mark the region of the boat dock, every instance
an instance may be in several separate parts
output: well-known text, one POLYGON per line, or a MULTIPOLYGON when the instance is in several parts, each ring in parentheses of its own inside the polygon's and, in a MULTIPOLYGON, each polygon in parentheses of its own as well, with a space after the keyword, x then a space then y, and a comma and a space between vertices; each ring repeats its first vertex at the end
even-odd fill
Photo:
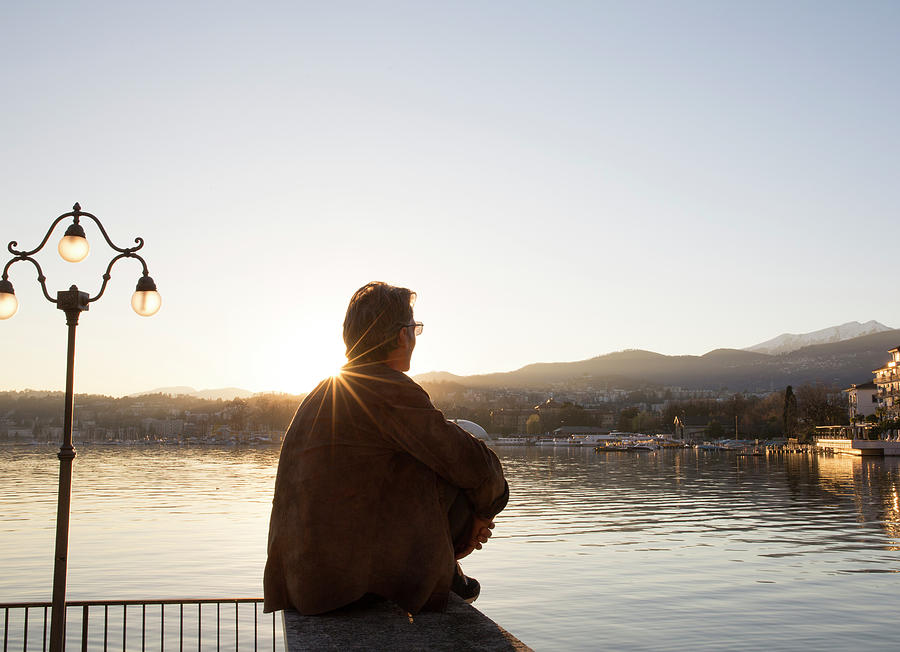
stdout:
POLYGON ((832 438, 818 438, 815 443, 818 451, 858 456, 900 456, 900 441, 832 438))

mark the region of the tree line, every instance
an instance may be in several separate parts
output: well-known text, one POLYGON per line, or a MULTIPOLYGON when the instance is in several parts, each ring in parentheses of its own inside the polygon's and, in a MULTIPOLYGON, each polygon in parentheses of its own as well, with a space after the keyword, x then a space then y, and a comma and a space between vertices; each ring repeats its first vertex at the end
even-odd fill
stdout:
MULTIPOLYGON (((253 429, 285 430, 304 395, 268 393, 230 400, 197 398, 187 395, 153 394, 125 397, 85 394, 76 395, 75 419, 92 422, 101 427, 112 428, 133 425, 145 418, 218 421, 237 430, 253 429)), ((28 390, 0 392, 0 416, 16 424, 30 427, 63 425, 64 393, 28 390)))
MULTIPOLYGON (((817 425, 847 425, 848 421, 846 394, 836 387, 819 384, 806 384, 761 396, 737 393, 728 397, 668 400, 661 412, 649 410, 646 403, 635 399, 653 397, 631 394, 622 402, 600 409, 587 409, 568 401, 551 414, 538 415, 537 411, 527 419, 526 430, 535 434, 550 431, 561 426, 600 426, 610 423, 610 413, 617 430, 636 432, 674 432, 676 416, 682 423, 706 426, 706 436, 713 438, 737 435, 744 438, 810 437, 817 425)), ((237 431, 257 429, 271 431, 285 430, 304 395, 262 394, 230 400, 200 398, 184 395, 154 394, 120 398, 85 394, 76 396, 76 419, 92 420, 98 426, 111 428, 133 425, 142 418, 199 420, 222 423, 237 431)), ((25 426, 45 426, 62 425, 64 393, 26 390, 0 392, 0 417, 25 426)), ((469 419, 490 428, 492 412, 499 403, 466 405, 456 392, 452 402, 442 400, 446 394, 439 391, 434 398, 447 417, 469 419)), ((511 402, 510 407, 521 407, 521 401, 511 402)))
MULTIPOLYGON (((658 399, 659 392, 629 392, 624 399, 598 409, 587 409, 571 402, 565 402, 550 414, 534 414, 528 417, 525 431, 530 434, 548 432, 561 426, 602 426, 610 423, 609 414, 616 429, 631 432, 674 432, 676 416, 682 423, 705 427, 708 438, 735 436, 746 438, 796 437, 802 440, 809 439, 818 425, 848 425, 847 396, 839 387, 823 384, 805 384, 762 395, 739 393, 709 398, 673 399, 668 396, 662 411, 649 409, 650 402, 658 399)), ((491 406, 466 404, 461 398, 462 387, 453 387, 453 400, 448 399, 447 387, 428 386, 436 405, 450 418, 466 418, 488 426, 491 421, 491 410, 501 406, 494 402, 491 406)), ((504 407, 522 407, 520 402, 504 407)))
POLYGON ((644 412, 634 407, 622 409, 619 414, 618 425, 621 430, 674 432, 676 416, 683 424, 706 425, 706 435, 712 439, 732 436, 742 438, 762 438, 795 437, 806 441, 815 431, 816 426, 831 425, 836 426, 849 424, 847 396, 838 387, 819 384, 804 384, 795 389, 791 386, 762 396, 736 393, 725 399, 693 399, 667 402, 661 414, 644 412))

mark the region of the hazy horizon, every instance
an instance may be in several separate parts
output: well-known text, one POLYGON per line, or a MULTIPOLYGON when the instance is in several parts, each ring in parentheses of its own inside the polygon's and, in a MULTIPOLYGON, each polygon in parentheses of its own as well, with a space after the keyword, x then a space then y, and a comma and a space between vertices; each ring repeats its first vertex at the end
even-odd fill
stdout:
MULTIPOLYGON (((313 389, 315 382, 305 389, 295 392, 290 392, 276 388, 252 388, 241 385, 227 386, 208 386, 200 387, 185 384, 169 383, 168 384, 144 388, 123 394, 112 392, 83 392, 76 387, 76 394, 100 394, 119 398, 160 392, 171 393, 175 390, 190 390, 185 392, 180 391, 175 394, 189 394, 200 395, 212 393, 214 399, 220 394, 234 390, 254 395, 265 394, 283 394, 302 395, 313 389)), ((649 349, 626 348, 602 353, 574 360, 533 360, 513 369, 494 369, 468 374, 460 374, 447 369, 435 369, 408 373, 411 377, 418 377, 439 374, 448 374, 461 377, 477 375, 489 375, 513 372, 535 364, 563 364, 584 361, 620 353, 626 353, 632 351, 646 351, 668 356, 701 356, 717 349, 711 349, 697 353, 663 353, 649 349)), ((62 386, 53 388, 37 387, 0 388, 0 391, 62 391, 62 386)), ((720 347, 726 350, 740 350, 749 351, 754 346, 739 349, 732 347, 720 347)), ((808 334, 797 334, 783 333, 775 338, 783 336, 802 336, 808 334)), ((845 323, 834 327, 849 325, 845 323)), ((888 330, 898 330, 889 327, 888 330)))

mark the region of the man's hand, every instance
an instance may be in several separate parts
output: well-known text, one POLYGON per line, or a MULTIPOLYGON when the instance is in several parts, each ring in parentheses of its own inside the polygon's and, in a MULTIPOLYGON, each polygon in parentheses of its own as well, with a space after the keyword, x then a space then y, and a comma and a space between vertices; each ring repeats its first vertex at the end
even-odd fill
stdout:
POLYGON ((473 519, 473 525, 469 543, 467 547, 462 551, 456 554, 457 561, 467 556, 475 550, 480 550, 492 535, 492 529, 496 526, 492 520, 484 519, 475 516, 473 519))

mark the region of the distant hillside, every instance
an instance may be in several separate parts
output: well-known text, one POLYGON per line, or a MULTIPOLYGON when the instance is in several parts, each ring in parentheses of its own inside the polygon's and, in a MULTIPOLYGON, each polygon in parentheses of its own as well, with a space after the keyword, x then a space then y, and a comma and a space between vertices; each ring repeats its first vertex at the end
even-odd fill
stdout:
POLYGON ((421 374, 415 376, 415 380, 420 383, 424 382, 431 383, 445 383, 449 382, 454 383, 459 383, 465 381, 467 377, 457 375, 442 371, 434 371, 421 374))
POLYGON ((862 324, 858 320, 804 334, 797 334, 785 333, 765 342, 744 349, 744 350, 775 355, 789 353, 808 346, 838 342, 872 334, 891 331, 892 329, 876 321, 872 320, 862 324))
POLYGON ((168 394, 173 396, 177 396, 181 395, 213 400, 221 399, 224 400, 232 400, 236 398, 248 398, 254 395, 254 393, 243 389, 230 387, 226 388, 197 390, 192 387, 186 386, 174 386, 152 389, 154 390, 144 391, 128 395, 130 397, 134 397, 152 394, 168 394))
POLYGON ((900 344, 900 330, 891 330, 837 342, 806 347, 780 356, 735 349, 717 349, 700 356, 668 356, 644 350, 625 350, 578 362, 533 364, 511 372, 469 376, 456 376, 443 372, 418 375, 417 380, 452 382, 475 388, 498 387, 545 389, 553 385, 564 384, 572 388, 588 388, 601 389, 607 385, 626 389, 630 386, 653 385, 679 386, 691 389, 714 389, 725 388, 735 391, 762 391, 781 388, 789 384, 820 382, 842 386, 871 380, 873 370, 883 365, 888 358, 887 350, 900 344))

